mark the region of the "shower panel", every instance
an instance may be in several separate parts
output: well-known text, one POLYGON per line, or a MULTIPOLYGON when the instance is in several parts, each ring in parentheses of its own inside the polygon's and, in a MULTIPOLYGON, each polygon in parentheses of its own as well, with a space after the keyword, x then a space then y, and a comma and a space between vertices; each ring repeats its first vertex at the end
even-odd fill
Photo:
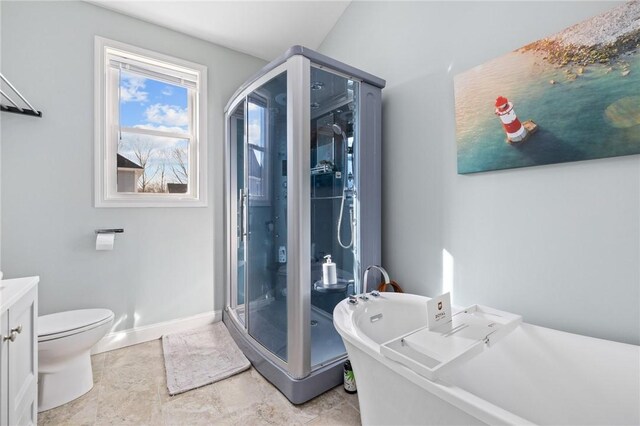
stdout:
POLYGON ((227 300, 223 318, 234 339, 258 371, 276 386, 292 403, 302 403, 341 383, 346 350, 332 323, 332 313, 336 304, 347 296, 361 291, 362 267, 380 262, 380 178, 381 90, 385 84, 384 80, 300 46, 295 46, 264 68, 237 91, 225 109, 226 126, 226 260, 227 300), (336 273, 329 278, 322 273, 324 260, 331 257, 336 273))

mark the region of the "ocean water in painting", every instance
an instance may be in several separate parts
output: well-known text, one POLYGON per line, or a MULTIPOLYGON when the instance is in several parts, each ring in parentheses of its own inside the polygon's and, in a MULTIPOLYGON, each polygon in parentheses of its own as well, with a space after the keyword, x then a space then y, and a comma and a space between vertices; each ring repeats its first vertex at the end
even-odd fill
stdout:
POLYGON ((456 76, 455 81, 456 109, 456 127, 458 150, 458 173, 466 173, 635 154, 640 154, 640 53, 637 48, 604 62, 584 65, 569 62, 565 64, 548 61, 545 52, 522 49, 515 51, 456 76), (494 114, 497 96, 505 96, 510 100, 520 121, 533 120, 539 127, 523 144, 509 144, 499 118, 494 114))

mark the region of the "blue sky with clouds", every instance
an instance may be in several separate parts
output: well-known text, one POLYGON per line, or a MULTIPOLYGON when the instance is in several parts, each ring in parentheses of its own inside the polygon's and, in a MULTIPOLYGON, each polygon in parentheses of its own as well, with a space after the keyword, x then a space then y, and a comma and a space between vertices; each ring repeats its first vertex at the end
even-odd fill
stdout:
POLYGON ((188 133, 189 129, 188 110, 188 92, 186 88, 147 78, 137 74, 122 71, 120 82, 120 116, 121 138, 118 144, 118 153, 139 164, 139 159, 135 156, 136 149, 143 152, 151 150, 145 173, 152 182, 159 179, 162 169, 165 173, 164 182, 179 182, 184 181, 184 175, 179 178, 172 172, 179 169, 179 163, 176 159, 176 149, 182 153, 184 161, 188 163, 188 156, 189 144, 187 139, 158 136, 126 132, 126 128, 131 127, 164 131, 175 133, 188 133))
POLYGON ((120 88, 120 118, 122 127, 177 128, 188 131, 187 100, 187 89, 182 87, 143 77, 132 73, 122 72, 120 88))

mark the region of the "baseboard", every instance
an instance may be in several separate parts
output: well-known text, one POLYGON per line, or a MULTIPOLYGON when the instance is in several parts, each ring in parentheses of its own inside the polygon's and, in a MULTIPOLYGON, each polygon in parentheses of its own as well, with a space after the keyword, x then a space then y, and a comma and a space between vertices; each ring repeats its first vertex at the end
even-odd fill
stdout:
POLYGON ((91 351, 92 355, 125 347, 157 339, 166 334, 183 331, 218 322, 222 319, 222 310, 217 311, 207 312, 193 316, 149 325, 126 330, 113 332, 107 335, 96 344, 91 351))

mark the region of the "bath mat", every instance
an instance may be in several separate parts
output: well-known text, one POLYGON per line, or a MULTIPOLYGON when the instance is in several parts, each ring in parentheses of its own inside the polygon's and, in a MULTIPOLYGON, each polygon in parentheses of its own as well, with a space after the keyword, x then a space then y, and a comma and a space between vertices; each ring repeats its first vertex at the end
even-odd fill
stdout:
POLYGON ((250 367, 250 363, 234 342, 222 321, 208 326, 175 334, 163 335, 162 340, 169 395, 174 395, 216 382, 246 370, 250 367))

